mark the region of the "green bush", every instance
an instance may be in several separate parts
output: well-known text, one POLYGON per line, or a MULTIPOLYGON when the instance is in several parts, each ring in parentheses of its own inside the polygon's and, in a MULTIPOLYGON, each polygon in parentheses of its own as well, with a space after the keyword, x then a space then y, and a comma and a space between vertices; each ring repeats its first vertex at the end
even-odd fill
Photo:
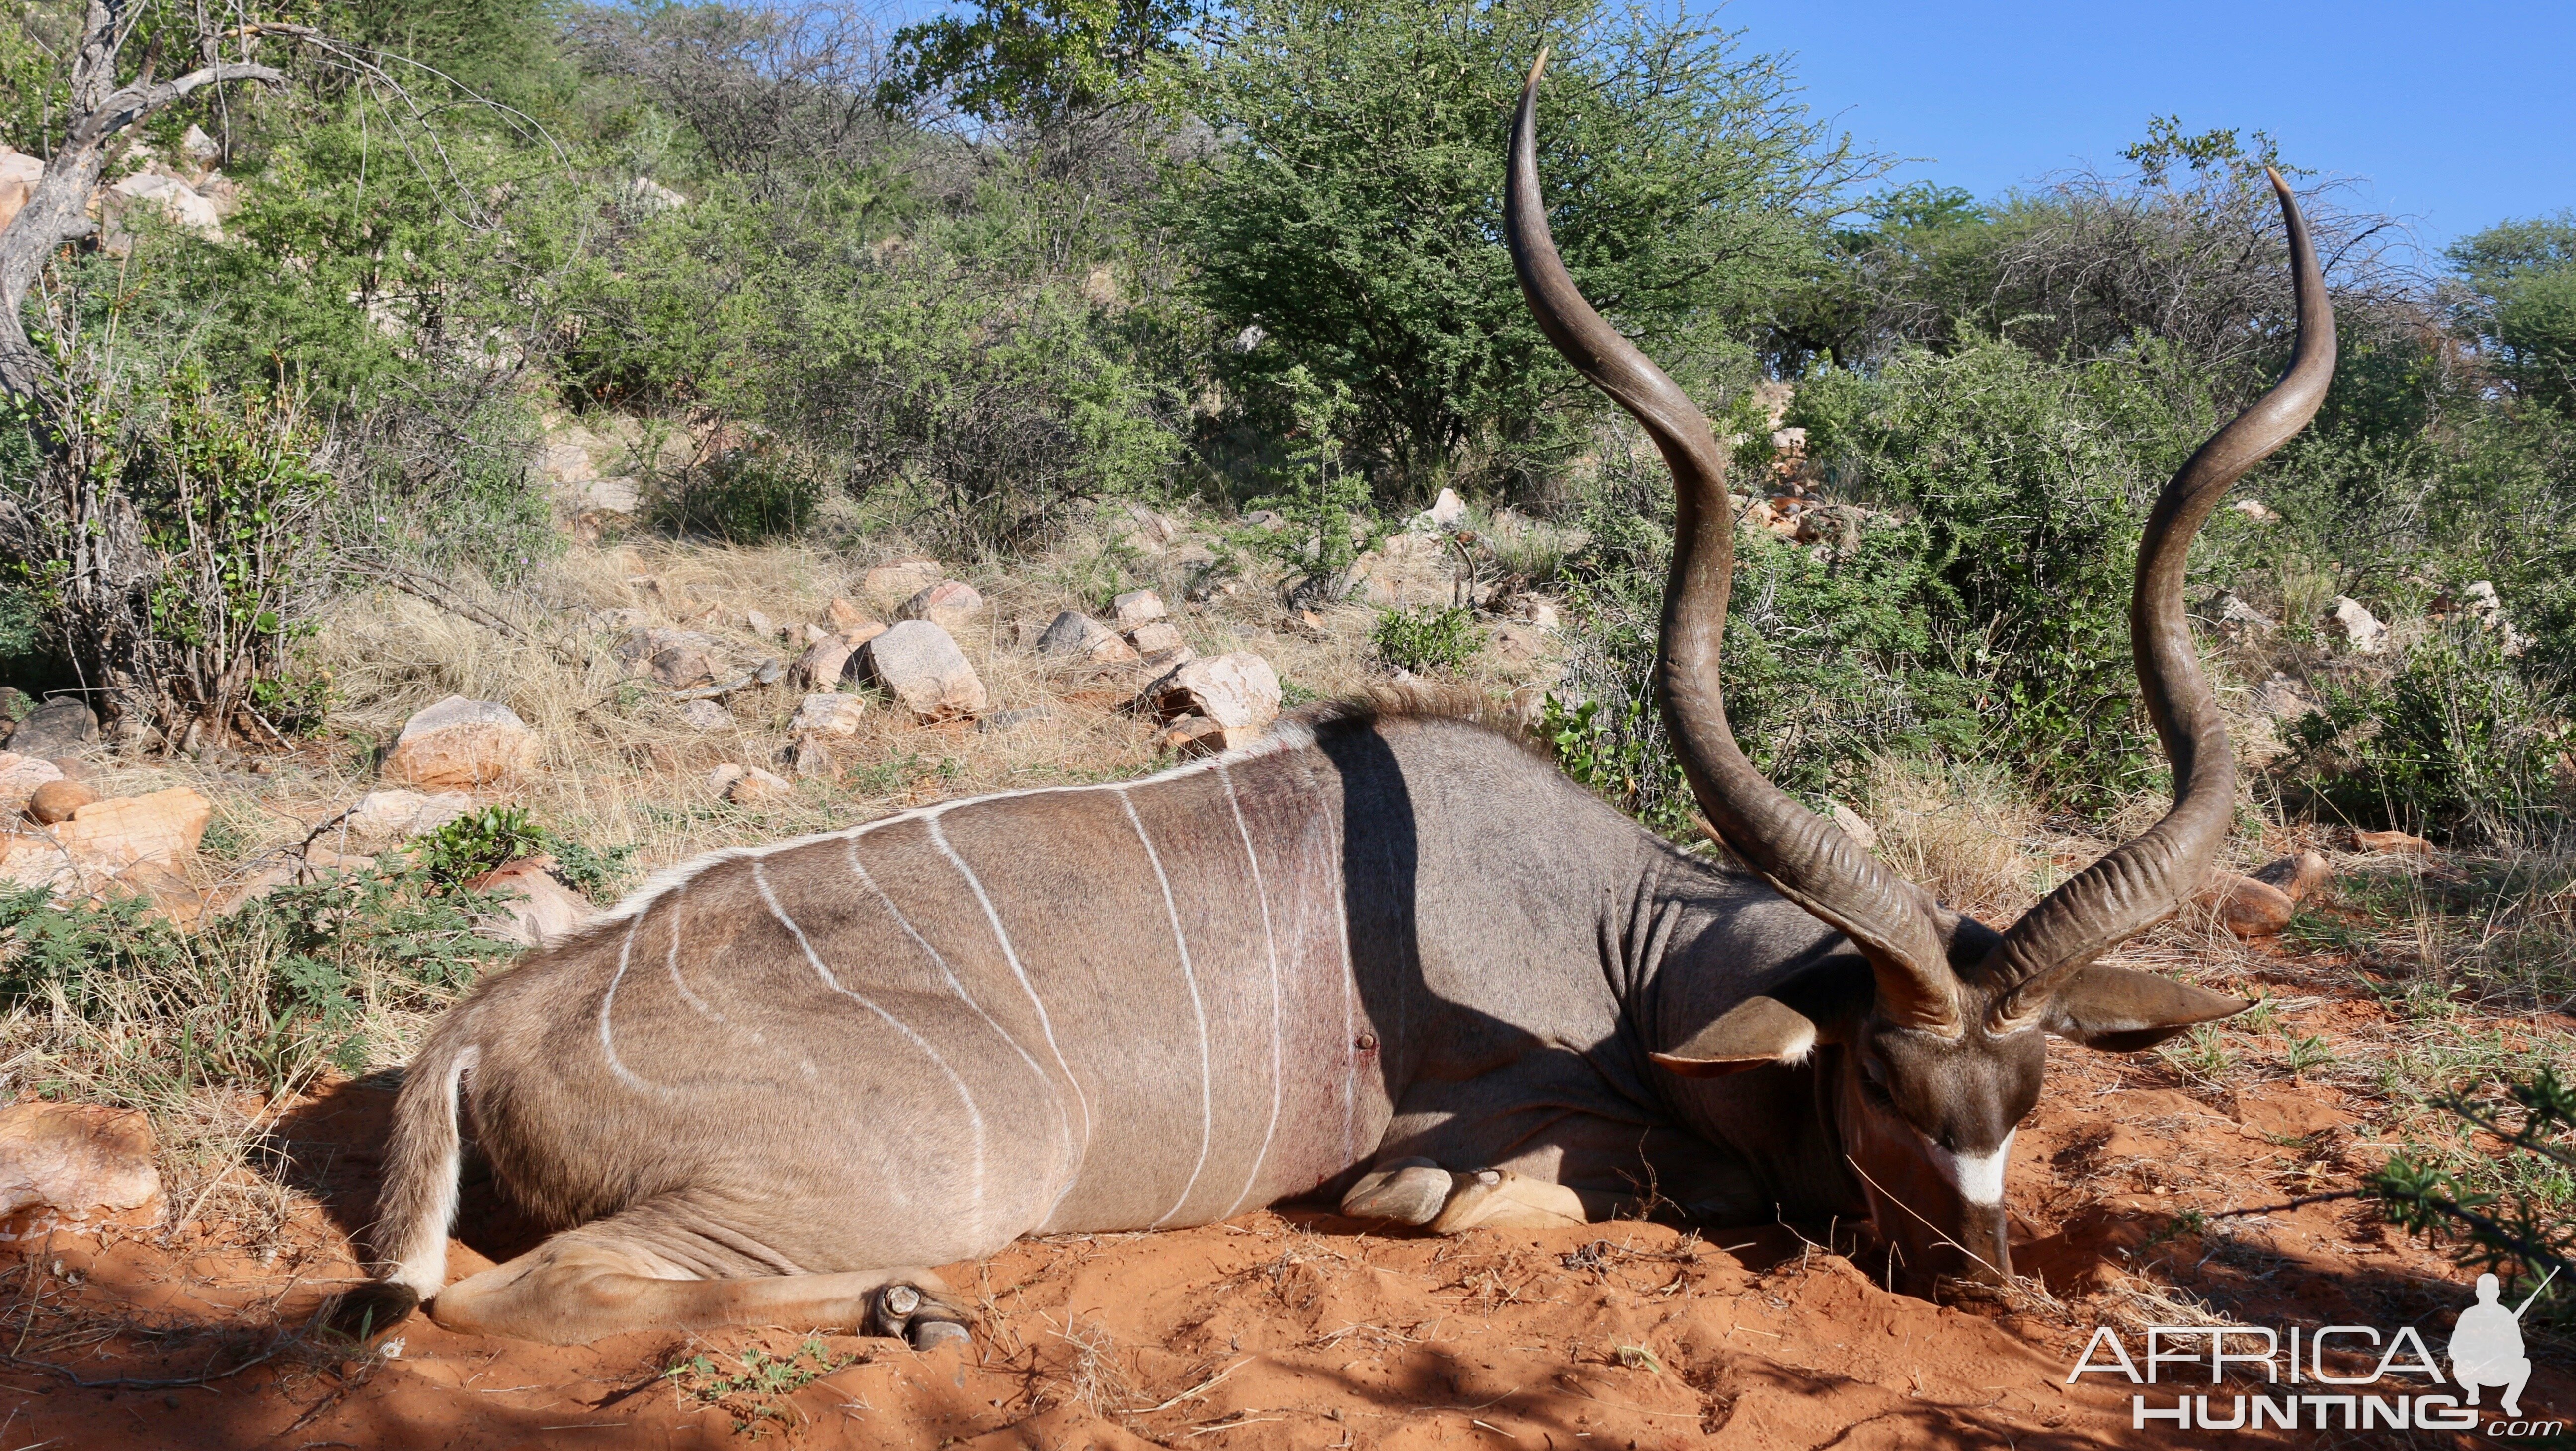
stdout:
POLYGON ((386 1011, 430 1011, 453 999, 484 967, 516 950, 473 931, 474 918, 498 905, 480 895, 439 889, 417 873, 388 877, 334 876, 312 884, 285 886, 187 934, 148 914, 141 897, 113 897, 104 905, 56 904, 44 888, 0 892, 0 1008, 35 1015, 18 1046, 39 1088, 60 1074, 112 1099, 154 1103, 198 1087, 235 1086, 272 1094, 300 1089, 325 1067, 358 1070, 400 1048, 384 1037, 386 1011))
POLYGON ((1555 236, 1576 278, 1683 378, 1749 359, 1727 336, 1813 261, 1816 223, 1848 162, 1831 135, 1808 119, 1776 60, 1740 54, 1722 29, 1581 0, 1527 6, 1246 0, 1211 11, 1177 76, 1178 102, 1215 132, 1219 145, 1173 171, 1158 215, 1196 265, 1183 286, 1216 323, 1215 365, 1243 403, 1277 408, 1272 393, 1295 368, 1353 402, 1344 437, 1387 499, 1427 495, 1445 482, 1507 484, 1577 453, 1597 401, 1552 352, 1530 319, 1499 237, 1506 126, 1533 54, 1555 46, 1538 141, 1555 236))
POLYGON ((545 853, 553 839, 533 824, 524 808, 493 803, 467 812, 417 839, 407 849, 416 866, 433 883, 443 887, 461 884, 517 860, 545 853))
POLYGON ((1371 635, 1372 644, 1382 660, 1395 667, 1414 672, 1459 668, 1472 659, 1484 643, 1484 633, 1474 622, 1472 610, 1462 605, 1443 609, 1394 607, 1381 609, 1371 635))
POLYGON ((2338 818, 2365 826, 2501 837, 2567 805, 2569 790, 2552 776, 2563 753, 2576 748, 2576 730, 2552 704, 2553 693, 2536 685, 2505 651, 2499 632, 2459 621, 2413 645, 2392 672, 2354 669, 2317 682, 2322 708, 2293 722, 2286 774, 2295 788, 2338 818))
POLYGON ((2390 1222, 2438 1243, 2449 1242, 2462 1266, 2500 1273, 2527 1295, 2548 1280, 2524 1322, 2533 1327, 2565 1321, 2576 1296, 2567 1286, 2576 1279, 2576 1091, 2545 1066, 2528 1079, 2505 1083, 2505 1096, 2519 1113, 2519 1123, 2507 1123, 2496 1107, 2459 1092, 2436 1101, 2456 1120, 2460 1140, 2448 1154, 2412 1144, 2365 1177, 2364 1187, 2390 1222), (2501 1149, 2472 1143, 2473 1132, 2501 1142, 2501 1149))

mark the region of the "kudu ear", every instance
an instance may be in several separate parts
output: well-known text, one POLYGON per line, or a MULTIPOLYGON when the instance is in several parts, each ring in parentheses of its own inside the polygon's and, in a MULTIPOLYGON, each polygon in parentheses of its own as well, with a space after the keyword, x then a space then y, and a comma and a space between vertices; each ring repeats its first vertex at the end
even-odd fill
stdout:
POLYGON ((2250 1008, 2253 1003, 2150 973, 2095 963, 2076 971, 2055 994, 2041 1026, 2051 1033, 2104 1051, 2131 1052, 2151 1047, 2196 1024, 2223 1019, 2250 1008))
POLYGON ((1656 1064, 1683 1077, 1716 1077, 1775 1063, 1794 1065, 1804 1061, 1817 1044, 1840 1042, 1849 1023, 1869 1006, 1875 984, 1867 967, 1860 963, 1840 963, 1803 972, 1765 993, 1750 997, 1670 1051, 1648 1054, 1656 1064))

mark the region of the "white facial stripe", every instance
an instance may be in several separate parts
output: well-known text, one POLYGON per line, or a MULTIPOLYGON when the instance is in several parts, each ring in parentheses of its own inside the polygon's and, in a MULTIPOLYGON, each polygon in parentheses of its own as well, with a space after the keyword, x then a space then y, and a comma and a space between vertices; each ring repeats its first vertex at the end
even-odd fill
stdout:
POLYGON ((1954 1154, 1925 1138, 1925 1148, 1933 1164, 1969 1204, 1989 1207, 2001 1204, 2015 1130, 2007 1133, 1995 1150, 1986 1153, 1954 1154))

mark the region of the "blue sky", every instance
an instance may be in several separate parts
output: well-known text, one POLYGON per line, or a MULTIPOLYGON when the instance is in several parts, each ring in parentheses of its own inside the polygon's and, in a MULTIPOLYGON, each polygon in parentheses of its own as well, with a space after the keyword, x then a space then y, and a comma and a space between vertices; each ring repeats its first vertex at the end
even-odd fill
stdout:
POLYGON ((2446 3, 2163 0, 2159 3, 2005 0, 1731 0, 1690 0, 1692 11, 1742 32, 1746 46, 1791 54, 1809 105, 1877 152, 1930 160, 1903 167, 1897 180, 1928 179, 1988 196, 2084 161, 2116 167, 2118 149, 2143 135, 2150 115, 2176 113, 2190 133, 2221 126, 2273 132, 2291 163, 2362 183, 2351 200, 2368 208, 2411 217, 2417 242, 2431 253, 2495 221, 2576 207, 2576 0, 2446 3))

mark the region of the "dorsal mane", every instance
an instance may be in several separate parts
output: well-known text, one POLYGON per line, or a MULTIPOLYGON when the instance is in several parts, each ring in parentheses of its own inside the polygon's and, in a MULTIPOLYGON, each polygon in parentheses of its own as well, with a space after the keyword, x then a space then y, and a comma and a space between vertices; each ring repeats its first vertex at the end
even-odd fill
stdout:
POLYGON ((1555 759, 1524 714, 1506 702, 1468 685, 1416 681, 1370 686, 1352 696, 1298 707, 1282 716, 1273 733, 1300 727, 1322 740, 1411 723, 1452 723, 1468 725, 1499 735, 1553 765, 1555 759))

